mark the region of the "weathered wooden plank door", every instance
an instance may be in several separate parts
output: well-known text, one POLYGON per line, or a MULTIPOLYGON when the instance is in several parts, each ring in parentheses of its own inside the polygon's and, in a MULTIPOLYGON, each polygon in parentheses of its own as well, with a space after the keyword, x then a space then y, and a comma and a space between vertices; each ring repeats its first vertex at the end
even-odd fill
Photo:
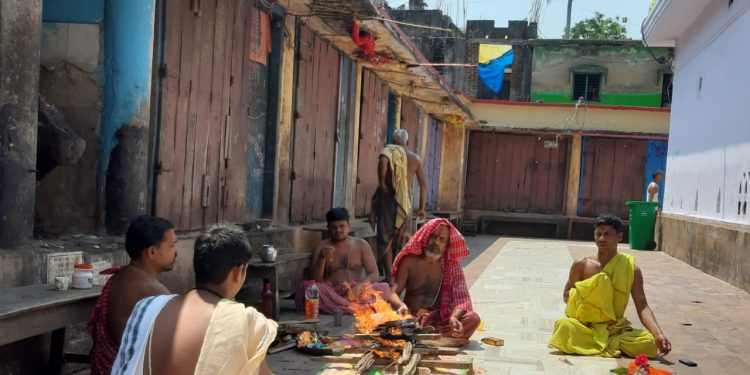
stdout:
POLYGON ((423 127, 421 123, 422 115, 422 110, 413 99, 407 97, 403 97, 401 107, 401 128, 407 131, 409 136, 407 148, 413 152, 417 152, 419 148, 420 134, 421 136, 423 127))
POLYGON ((626 139, 608 138, 584 137, 582 146, 581 177, 578 212, 578 216, 594 217, 605 211, 619 216, 624 219, 628 217, 629 212, 624 202, 643 199, 642 193, 646 160, 647 141, 626 139))
POLYGON ((353 156, 353 148, 354 144, 351 132, 355 120, 356 94, 356 88, 358 76, 357 71, 357 63, 342 53, 341 57, 340 86, 338 117, 336 135, 335 139, 336 143, 336 151, 335 178, 333 196, 333 206, 340 207, 344 206, 347 199, 346 194, 346 182, 350 173, 354 173, 353 156))
POLYGON ((335 136, 337 125, 340 65, 340 54, 335 48, 316 35, 305 26, 300 26, 298 50, 298 72, 296 92, 296 119, 294 125, 294 143, 292 166, 292 188, 290 221, 294 223, 303 223, 323 220, 326 212, 332 207, 334 180, 335 152, 335 136))
POLYGON ((426 140, 426 155, 423 165, 427 186, 426 210, 436 210, 438 206, 440 176, 440 172, 442 157, 442 149, 443 133, 442 124, 430 116, 428 124, 428 134, 426 140))
POLYGON ((545 148, 545 141, 553 142, 556 137, 547 138, 530 135, 501 134, 481 132, 471 132, 466 184, 466 207, 471 209, 530 213, 559 214, 563 213, 568 142, 565 138, 558 139, 556 148, 545 148))
POLYGON ((239 0, 224 1, 214 0, 201 0, 199 9, 191 8, 191 3, 178 0, 166 0, 165 31, 161 112, 157 161, 156 214, 171 219, 180 230, 194 230, 222 220, 240 222, 244 220, 245 187, 247 178, 247 91, 242 89, 247 72, 245 48, 249 25, 247 3, 239 0))
POLYGON ((377 168, 379 155, 386 142, 386 137, 388 113, 388 100, 389 90, 386 83, 380 79, 372 72, 368 70, 364 70, 363 74, 361 112, 357 174, 357 185, 355 203, 355 216, 362 217, 370 214, 370 200, 378 186, 378 179, 377 168))

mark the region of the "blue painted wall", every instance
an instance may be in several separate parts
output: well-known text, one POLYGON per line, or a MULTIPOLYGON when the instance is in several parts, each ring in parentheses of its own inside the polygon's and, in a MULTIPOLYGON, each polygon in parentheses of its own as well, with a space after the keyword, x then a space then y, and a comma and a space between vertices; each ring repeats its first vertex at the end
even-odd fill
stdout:
POLYGON ((253 61, 248 61, 248 81, 247 86, 252 94, 249 101, 248 116, 248 171, 246 190, 246 214, 252 218, 261 218, 263 213, 263 201, 264 175, 266 156, 266 131, 268 107, 268 67, 253 61))
POLYGON ((149 126, 152 62, 154 35, 155 0, 106 0, 106 10, 104 14, 104 90, 102 124, 100 130, 100 160, 98 174, 102 178, 107 170, 110 153, 116 144, 115 134, 124 124, 134 124, 138 126, 149 126))
MULTIPOLYGON (((647 196, 647 188, 653 178, 653 173, 658 170, 666 172, 667 142, 662 140, 649 140, 647 143, 647 157, 644 174, 645 174, 643 193, 643 199, 646 200, 647 196)), ((659 205, 661 208, 664 195, 664 190, 665 178, 659 185, 659 190, 658 197, 659 205)))
POLYGON ((43 22, 79 23, 84 24, 93 24, 102 22, 104 18, 104 0, 43 0, 43 22))

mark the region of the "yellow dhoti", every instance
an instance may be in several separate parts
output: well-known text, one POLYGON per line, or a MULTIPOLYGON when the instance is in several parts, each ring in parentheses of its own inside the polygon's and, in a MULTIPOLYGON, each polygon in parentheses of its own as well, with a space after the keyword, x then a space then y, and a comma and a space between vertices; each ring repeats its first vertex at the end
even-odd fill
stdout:
POLYGON ((623 353, 632 357, 638 354, 645 354, 653 359, 657 353, 654 337, 648 331, 633 329, 629 321, 623 317, 627 306, 634 275, 634 259, 632 255, 618 253, 599 273, 585 280, 579 281, 569 292, 569 297, 565 312, 566 317, 556 320, 553 335, 548 345, 566 353, 585 355, 600 355, 606 357, 618 357, 623 353))

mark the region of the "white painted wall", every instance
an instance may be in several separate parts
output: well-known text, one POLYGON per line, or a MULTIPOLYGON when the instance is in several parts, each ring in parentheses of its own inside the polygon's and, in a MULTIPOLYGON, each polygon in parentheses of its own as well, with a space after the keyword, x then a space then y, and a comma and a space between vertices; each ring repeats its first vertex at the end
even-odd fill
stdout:
POLYGON ((738 215, 738 205, 750 205, 750 194, 744 194, 744 183, 750 179, 750 40, 750 0, 735 0, 732 6, 728 6, 728 0, 714 0, 692 26, 676 42, 675 75, 666 177, 665 195, 663 208, 665 212, 684 215, 708 218, 730 222, 750 223, 750 207, 738 215))
POLYGON ((40 63, 49 69, 54 70, 65 61, 74 65, 86 72, 97 72, 99 68, 99 61, 101 48, 100 41, 100 24, 81 24, 65 23, 43 22, 40 63))

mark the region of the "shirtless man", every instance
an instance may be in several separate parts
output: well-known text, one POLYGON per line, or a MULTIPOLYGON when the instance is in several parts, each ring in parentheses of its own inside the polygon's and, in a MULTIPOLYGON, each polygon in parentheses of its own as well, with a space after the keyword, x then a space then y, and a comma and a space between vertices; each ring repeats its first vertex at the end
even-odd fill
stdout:
POLYGON ((621 220, 616 216, 604 213, 595 220, 594 238, 598 250, 597 254, 577 259, 571 267, 569 278, 564 288, 563 299, 567 305, 565 318, 558 319, 549 345, 566 353, 585 355, 599 355, 607 357, 619 357, 622 353, 634 357, 639 354, 645 354, 653 358, 659 353, 664 354, 671 352, 671 344, 658 324, 646 298, 642 271, 636 266, 632 255, 618 252, 618 244, 623 237, 621 220), (633 329, 624 315, 630 294, 641 322, 648 331, 633 329))
POLYGON ((140 216, 131 222, 125 238, 126 251, 131 259, 129 265, 120 269, 110 269, 101 273, 115 274, 105 285, 92 313, 88 328, 93 340, 93 345, 90 353, 92 374, 109 374, 116 356, 127 321, 137 302, 145 297, 170 293, 168 289, 158 281, 157 276, 161 273, 173 269, 177 254, 177 237, 172 223, 165 219, 152 216, 140 216))
MULTIPOLYGON (((388 284, 382 283, 377 283, 379 275, 375 257, 368 243, 363 239, 349 236, 351 225, 348 211, 344 208, 333 208, 326 215, 330 237, 319 244, 312 252, 310 267, 310 276, 316 283, 320 291, 320 312, 332 313, 338 309, 348 312, 350 303, 357 298, 362 286, 366 283, 371 283, 374 289, 382 292, 386 298, 389 290, 388 284)), ((304 282, 296 300, 298 308, 302 306, 304 299, 304 291, 310 282, 304 282)))
POLYGON ((480 317, 473 311, 468 289, 459 261, 468 255, 468 248, 462 236, 450 222, 444 219, 434 219, 424 225, 405 246, 396 258, 393 267, 394 284, 389 299, 392 305, 400 314, 404 315, 410 312, 416 314, 422 326, 434 326, 443 336, 461 338, 465 344, 480 324, 480 317), (404 301, 399 297, 405 289, 404 301))
POLYGON ((398 250, 409 235, 409 223, 412 215, 411 198, 412 181, 416 176, 420 189, 420 202, 417 212, 418 217, 423 218, 427 215, 425 210, 427 189, 423 168, 419 156, 407 149, 409 136, 407 131, 403 129, 397 129, 393 134, 393 144, 386 146, 380 154, 378 165, 379 186, 372 200, 372 207, 370 215, 370 224, 375 231, 378 248, 378 256, 386 277, 386 281, 390 281, 389 269, 391 269, 393 256, 398 250))
POLYGON ((196 287, 181 295, 163 295, 148 297, 139 302, 127 323, 127 328, 112 371, 112 375, 175 374, 271 374, 265 360, 267 350, 276 337, 277 323, 265 317, 255 309, 233 300, 245 282, 248 262, 251 258, 251 247, 242 229, 233 225, 218 224, 209 228, 196 239, 193 256, 193 265, 196 287))
MULTIPOLYGON (((420 194, 420 202, 417 211, 417 216, 423 219, 426 215, 426 199, 427 191, 426 180, 420 157, 415 153, 408 149, 409 133, 404 129, 396 129, 393 135, 393 143, 404 148, 407 158, 407 180, 410 197, 412 194, 412 182, 415 176, 419 184, 420 194)), ((388 164, 384 157, 380 157, 378 168, 380 189, 388 191, 389 187, 387 183, 389 180, 387 177, 390 172, 388 169, 388 164)))

